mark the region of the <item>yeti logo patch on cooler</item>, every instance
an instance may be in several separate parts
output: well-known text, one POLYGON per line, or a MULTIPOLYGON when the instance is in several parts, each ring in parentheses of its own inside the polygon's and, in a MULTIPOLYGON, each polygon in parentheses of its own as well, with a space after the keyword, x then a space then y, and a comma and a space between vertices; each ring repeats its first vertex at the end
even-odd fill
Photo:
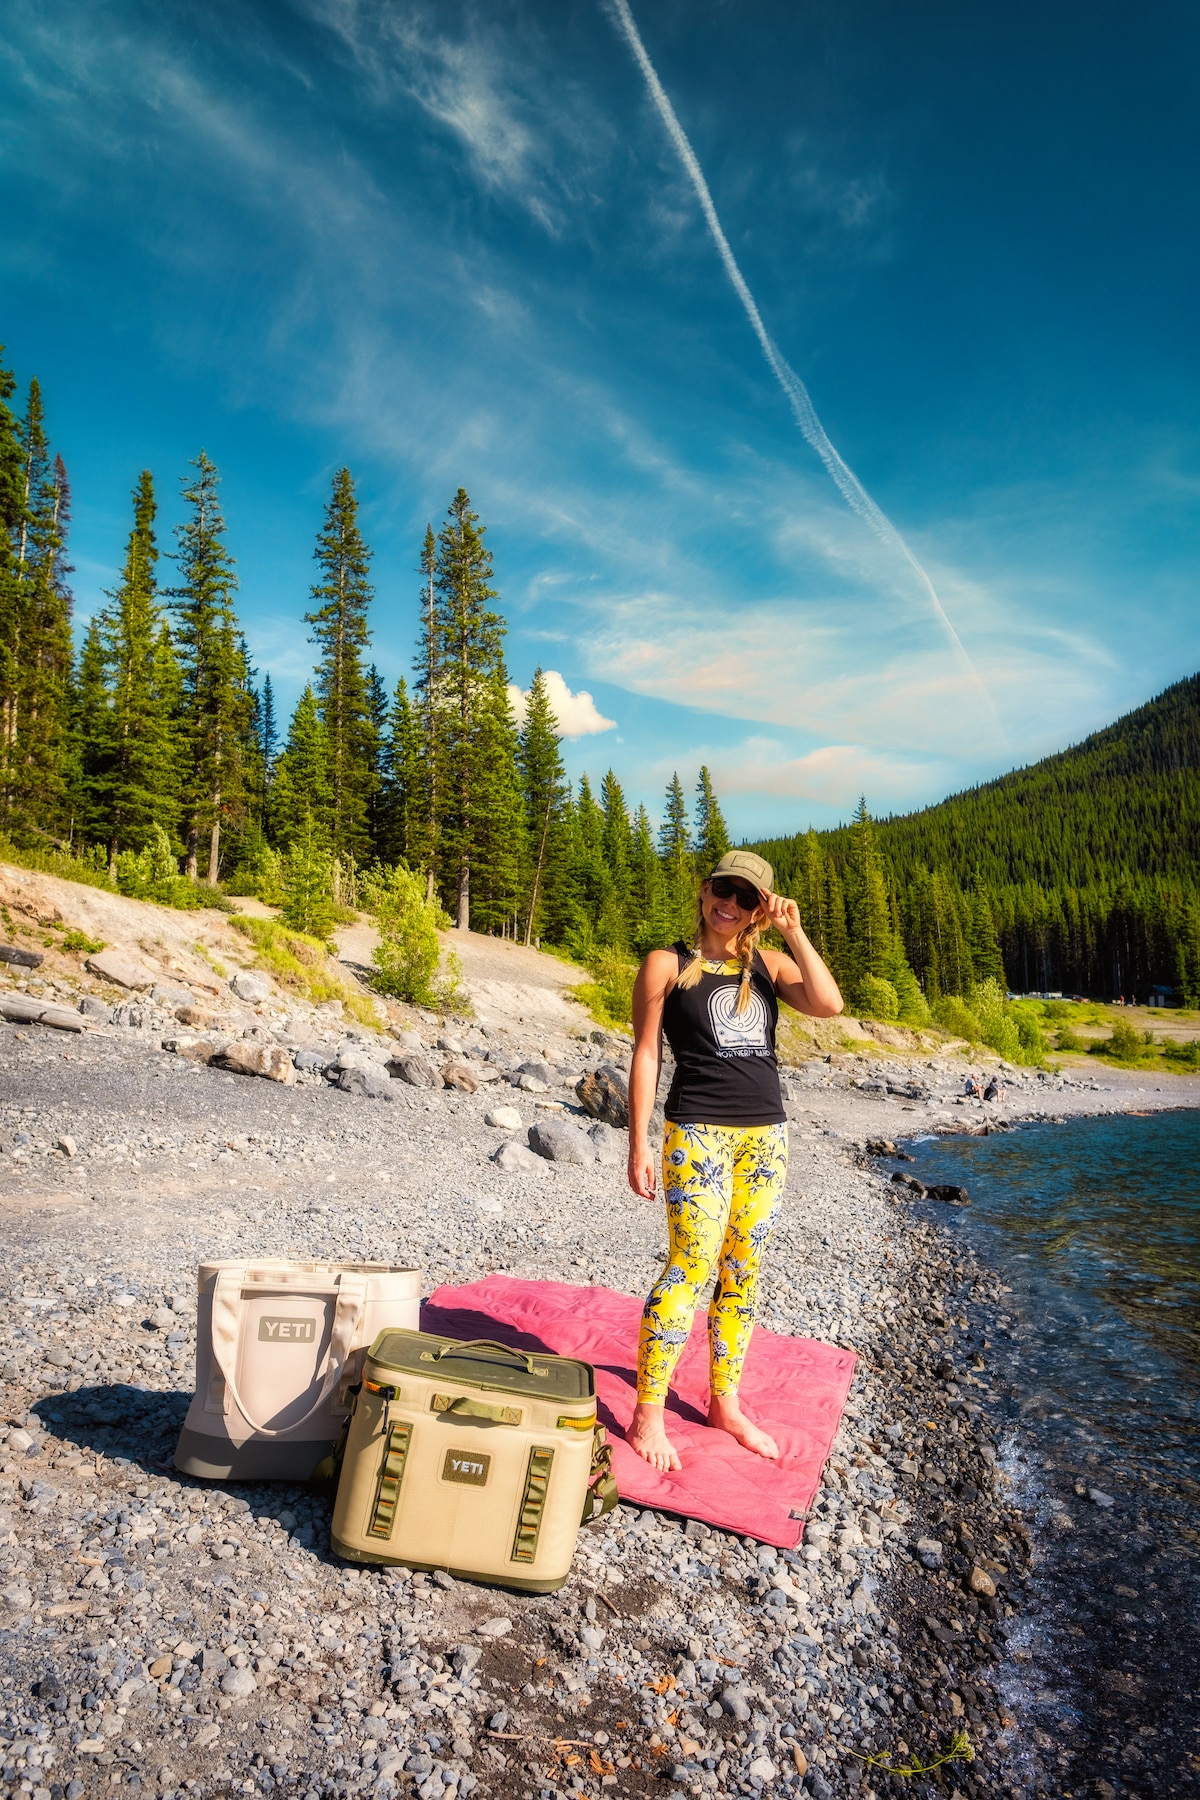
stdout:
POLYGON ((316 1322, 310 1318, 287 1318, 262 1315, 258 1323, 258 1341, 288 1344, 309 1344, 316 1340, 316 1322))
POLYGON ((485 1486, 487 1482, 490 1464, 490 1455, 466 1450, 450 1449, 446 1453, 442 1471, 443 1480, 469 1485, 485 1486))

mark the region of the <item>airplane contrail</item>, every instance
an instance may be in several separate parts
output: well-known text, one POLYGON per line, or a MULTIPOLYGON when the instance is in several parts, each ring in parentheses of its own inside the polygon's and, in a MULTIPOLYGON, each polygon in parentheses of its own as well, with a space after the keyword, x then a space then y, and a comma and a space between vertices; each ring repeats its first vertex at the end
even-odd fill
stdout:
POLYGON ((743 307, 768 364, 784 392, 802 434, 814 450, 851 509, 864 520, 879 539, 902 556, 920 581, 954 652, 981 691, 994 717, 995 706, 943 607, 931 579, 899 531, 878 506, 834 446, 819 419, 805 385, 780 352, 767 329, 722 228, 704 174, 649 57, 626 0, 608 0, 641 71, 668 134, 694 188, 725 271, 743 307))

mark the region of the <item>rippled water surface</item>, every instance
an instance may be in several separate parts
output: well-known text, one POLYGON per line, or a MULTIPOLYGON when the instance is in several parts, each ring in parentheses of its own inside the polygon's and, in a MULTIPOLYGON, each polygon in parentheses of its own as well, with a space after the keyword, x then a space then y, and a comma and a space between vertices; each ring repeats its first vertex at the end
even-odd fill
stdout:
POLYGON ((1044 1761, 1059 1765, 1058 1792, 1103 1793, 1102 1781, 1118 1796, 1200 1795, 1200 1147, 1200 1110, 1030 1126, 984 1139, 941 1139, 912 1145, 922 1181, 959 1183, 969 1190, 971 1207, 943 1215, 1010 1288, 990 1346, 987 1405, 1004 1439, 1004 1463, 1040 1529, 1041 1557, 1034 1604, 1013 1635, 1016 1653, 1007 1673, 1012 1703, 1044 1761))

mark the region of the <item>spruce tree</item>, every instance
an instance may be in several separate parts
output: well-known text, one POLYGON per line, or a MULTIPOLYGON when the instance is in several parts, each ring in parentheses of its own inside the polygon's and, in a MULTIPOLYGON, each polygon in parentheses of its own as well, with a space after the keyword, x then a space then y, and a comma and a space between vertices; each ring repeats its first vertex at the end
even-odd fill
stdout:
POLYGON ((419 717, 410 698, 407 683, 403 675, 397 683, 384 740, 382 761, 383 789, 377 850, 384 863, 402 862, 411 869, 421 867, 422 834, 420 829, 425 815, 424 801, 427 788, 419 717))
POLYGON ((601 784, 601 808, 604 816, 601 848, 606 878, 606 902, 597 922, 597 934, 603 943, 621 948, 627 948, 631 936, 632 916, 630 881, 630 869, 633 847, 633 833, 622 789, 613 771, 609 768, 601 784))
POLYGON ((665 896, 676 934, 690 943, 694 934, 696 888, 692 845, 683 790, 677 772, 667 788, 663 820, 659 832, 659 848, 663 869, 665 896))
POLYGON ((385 817, 387 805, 384 789, 388 774, 387 742, 389 729, 389 706, 386 686, 377 666, 373 662, 367 670, 367 683, 369 732, 368 755, 370 786, 367 807, 368 836, 373 856, 382 856, 382 846, 386 831, 385 817))
POLYGON ((70 787, 72 835, 86 843, 104 841, 108 834, 111 732, 105 654, 99 619, 93 618, 85 635, 72 688, 70 787))
POLYGON ((26 411, 15 432, 20 461, 16 490, 17 512, 10 535, 4 637, 11 668, 6 669, 4 733, 3 823, 23 833, 58 842, 69 828, 68 792, 72 672, 71 603, 64 549, 69 515, 69 492, 61 458, 51 461, 39 383, 30 382, 26 411))
POLYGON ((697 787, 696 818, 696 868, 698 877, 704 880, 732 846, 724 819, 712 785, 710 772, 707 766, 701 766, 697 787))
POLYGON ((183 759, 181 802, 189 879, 197 876, 202 842, 207 852, 206 878, 215 884, 219 877, 221 829, 226 820, 238 821, 243 807, 245 771, 252 718, 248 676, 234 604, 237 583, 234 561, 224 542, 226 528, 219 501, 219 473, 202 449, 192 465, 196 475, 184 479, 182 489, 189 516, 176 530, 180 584, 170 591, 177 619, 177 639, 181 668, 181 707, 180 734, 183 759))
POLYGON ((525 880, 525 944, 542 935, 547 893, 565 876, 561 820, 567 789, 556 719, 549 701, 543 672, 539 666, 534 673, 527 698, 524 722, 520 731, 518 755, 524 798, 528 863, 525 880))
POLYGON ((446 783, 445 752, 440 723, 444 702, 442 672, 442 634, 439 621, 437 580, 438 548, 431 524, 427 524, 419 565, 421 578, 418 647, 414 665, 414 725, 420 741, 424 764, 424 781, 420 789, 410 788, 407 799, 407 857, 411 867, 425 870, 427 901, 433 902, 439 869, 441 824, 446 783))
POLYGON ((327 837, 315 823, 311 812, 305 811, 300 817, 289 848, 280 917, 282 923, 300 932, 325 942, 330 936, 336 922, 336 911, 332 895, 332 864, 327 837))
POLYGON ((444 891, 459 929, 470 929, 473 892, 480 905, 480 925, 499 925, 517 908, 524 829, 515 728, 507 698, 507 680, 503 654, 505 622, 494 606, 492 558, 465 489, 458 489, 438 538, 434 585, 436 603, 426 679, 431 692, 430 762, 439 786, 436 857, 444 891))
POLYGON ((276 760, 273 784, 272 811, 274 842, 287 850, 303 834, 330 860, 332 855, 332 825, 333 803, 330 782, 331 761, 326 733, 312 685, 306 686, 293 714, 284 751, 276 760))
POLYGON ((330 835, 333 855, 363 860, 370 852, 369 809, 374 794, 376 742, 369 683, 363 659, 370 637, 367 617, 374 591, 369 580, 371 555, 358 526, 358 504, 351 473, 344 467, 337 471, 314 553, 320 569, 320 579, 310 590, 316 608, 304 615, 319 651, 316 686, 329 757, 330 835))
POLYGON ((0 828, 10 826, 13 807, 21 661, 21 631, 22 623, 16 549, 23 511, 22 454, 16 419, 8 404, 17 386, 12 372, 0 364, 0 828))
POLYGON ((850 973, 854 982, 868 975, 885 978, 893 947, 894 939, 886 884, 879 857, 873 822, 862 797, 850 830, 850 852, 845 881, 850 973))
POLYGON ((179 683, 176 659, 158 602, 155 572, 158 556, 154 527, 156 512, 152 475, 144 470, 133 496, 133 520, 120 582, 100 616, 108 704, 106 741, 101 748, 105 766, 103 799, 110 871, 115 873, 117 854, 125 848, 141 849, 151 839, 156 824, 172 835, 177 825, 179 777, 175 717, 179 683))
POLYGON ((677 936, 677 923, 666 901, 661 863, 656 851, 650 820, 645 805, 640 805, 634 822, 629 867, 629 896, 628 909, 630 946, 638 956, 643 956, 653 949, 665 947, 677 936))

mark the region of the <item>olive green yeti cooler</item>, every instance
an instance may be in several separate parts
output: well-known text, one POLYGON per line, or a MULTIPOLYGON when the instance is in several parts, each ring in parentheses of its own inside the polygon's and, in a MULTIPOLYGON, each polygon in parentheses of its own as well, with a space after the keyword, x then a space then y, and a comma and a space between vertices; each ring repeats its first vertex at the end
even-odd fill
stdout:
POLYGON ((350 1560, 445 1570, 462 1578, 536 1592, 555 1591, 567 1578, 580 1524, 601 1516, 617 1502, 603 1427, 597 1427, 594 1372, 586 1363, 541 1352, 532 1354, 487 1341, 463 1343, 409 1330, 384 1330, 370 1347, 349 1427, 332 1522, 332 1548, 350 1560))

